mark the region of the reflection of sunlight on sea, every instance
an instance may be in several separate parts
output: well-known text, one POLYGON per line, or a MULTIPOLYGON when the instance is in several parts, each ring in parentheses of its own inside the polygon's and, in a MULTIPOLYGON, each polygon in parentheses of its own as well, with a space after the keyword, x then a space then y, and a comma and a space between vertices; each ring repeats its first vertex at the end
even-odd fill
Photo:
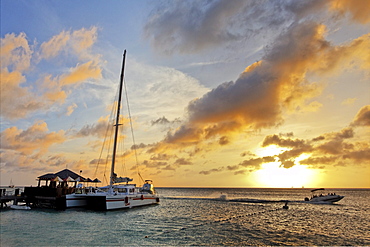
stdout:
POLYGON ((156 188, 161 196, 161 205, 124 210, 105 212, 98 212, 79 210, 56 211, 52 210, 33 210, 25 211, 5 210, 1 212, 1 246, 72 246, 77 244, 84 246, 90 245, 94 246, 171 245, 175 246, 184 245, 365 245, 369 243, 370 239, 367 232, 370 220, 370 190, 336 190, 335 193, 347 196, 336 205, 318 205, 294 202, 289 203, 289 210, 282 210, 284 203, 276 201, 281 200, 301 201, 310 193, 308 189, 228 189, 224 188, 212 189, 184 189, 156 188), (249 203, 234 201, 229 201, 238 198, 248 198, 266 200, 266 203, 249 203), (219 200, 223 195, 227 195, 227 200, 219 200))

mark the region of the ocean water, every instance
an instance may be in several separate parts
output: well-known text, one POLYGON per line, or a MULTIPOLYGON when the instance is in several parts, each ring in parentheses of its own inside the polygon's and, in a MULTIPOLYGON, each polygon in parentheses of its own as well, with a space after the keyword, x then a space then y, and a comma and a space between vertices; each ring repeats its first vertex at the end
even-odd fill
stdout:
POLYGON ((192 245, 201 246, 296 245, 337 245, 370 245, 370 189, 337 189, 329 191, 346 197, 335 204, 311 204, 302 202, 305 197, 310 195, 309 189, 219 189, 157 188, 161 198, 159 205, 117 211, 99 212, 71 209, 60 211, 49 209, 15 210, 7 209, 0 211, 1 229, 1 246, 154 246, 163 245, 177 246, 192 245), (280 200, 289 200, 289 210, 282 209, 284 203, 280 200))

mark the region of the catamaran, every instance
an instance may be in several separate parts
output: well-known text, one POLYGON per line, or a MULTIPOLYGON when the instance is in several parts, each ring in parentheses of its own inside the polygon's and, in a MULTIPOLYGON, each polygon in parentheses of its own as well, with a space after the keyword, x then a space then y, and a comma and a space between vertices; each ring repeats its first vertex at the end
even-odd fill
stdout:
MULTIPOLYGON (((87 209, 98 210, 110 210, 128 208, 155 204, 159 204, 159 197, 154 188, 153 182, 150 180, 145 180, 142 187, 136 187, 136 184, 130 183, 134 179, 126 177, 117 177, 115 170, 117 143, 120 125, 119 120, 122 97, 124 74, 126 55, 126 49, 123 55, 122 69, 121 72, 119 88, 119 95, 115 123, 114 141, 109 185, 104 187, 96 188, 90 187, 89 189, 81 187, 76 189, 75 194, 68 195, 67 200, 67 207, 86 207, 87 209)), ((130 122, 131 120, 130 111, 129 113, 130 122)), ((139 175, 141 179, 140 172, 139 175)))

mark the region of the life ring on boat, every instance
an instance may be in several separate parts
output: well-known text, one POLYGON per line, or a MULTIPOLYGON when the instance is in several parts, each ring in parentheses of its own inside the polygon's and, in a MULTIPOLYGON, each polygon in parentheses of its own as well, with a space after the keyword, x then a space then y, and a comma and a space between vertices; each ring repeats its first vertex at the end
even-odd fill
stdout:
POLYGON ((141 200, 144 200, 144 196, 142 194, 141 196, 141 200))
POLYGON ((125 203, 127 204, 129 200, 127 196, 125 198, 125 203))

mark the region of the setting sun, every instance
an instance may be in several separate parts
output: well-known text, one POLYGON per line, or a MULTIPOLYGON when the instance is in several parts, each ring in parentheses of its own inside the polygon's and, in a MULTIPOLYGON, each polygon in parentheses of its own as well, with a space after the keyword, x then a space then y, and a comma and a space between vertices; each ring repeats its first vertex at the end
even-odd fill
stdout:
POLYGON ((293 188, 306 187, 315 187, 315 185, 318 181, 319 177, 317 172, 311 169, 307 169, 304 165, 296 165, 288 169, 281 167, 280 163, 276 162, 269 163, 263 164, 261 170, 256 171, 256 179, 259 184, 263 187, 284 188, 288 188, 295 187, 293 188))

